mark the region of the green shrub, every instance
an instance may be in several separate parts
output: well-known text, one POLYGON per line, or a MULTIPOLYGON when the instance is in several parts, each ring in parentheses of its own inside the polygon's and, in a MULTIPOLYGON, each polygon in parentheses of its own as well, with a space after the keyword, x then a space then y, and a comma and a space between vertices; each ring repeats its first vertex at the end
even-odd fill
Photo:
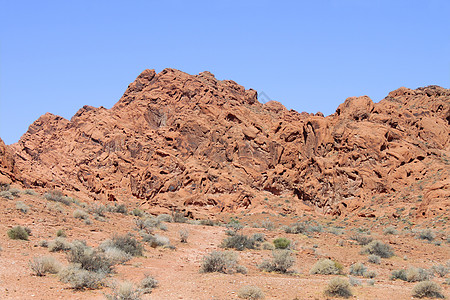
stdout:
POLYGON ((273 243, 276 249, 286 249, 290 247, 291 241, 283 237, 279 238, 278 238, 274 240, 273 239, 273 243))
POLYGON ((43 276, 48 273, 52 274, 56 274, 60 271, 61 267, 61 265, 54 257, 48 256, 45 256, 41 257, 36 257, 31 261, 29 261, 29 265, 32 270, 36 276, 43 276))
POLYGON ((383 258, 389 258, 393 256, 394 254, 392 247, 378 240, 376 240, 371 242, 363 248, 362 253, 365 254, 372 254, 377 255, 383 258))
POLYGON ((240 234, 236 234, 236 235, 228 237, 222 241, 221 247, 224 248, 232 248, 237 250, 240 251, 247 249, 254 249, 255 245, 255 241, 252 239, 244 235, 240 234))
POLYGON ((65 237, 67 236, 65 230, 61 229, 59 229, 58 231, 57 229, 56 236, 59 237, 65 237))
POLYGON ((201 272, 207 273, 212 272, 219 272, 228 274, 237 273, 235 272, 242 273, 246 273, 246 269, 239 265, 237 259, 237 254, 231 251, 214 251, 203 258, 201 268, 201 272))
POLYGON ((376 264, 380 264, 381 263, 381 259, 380 256, 373 254, 371 255, 369 255, 368 260, 368 262, 376 264))
POLYGON ((21 201, 17 201, 15 205, 17 207, 15 208, 21 211, 21 212, 26 213, 29 211, 30 207, 23 202, 21 201))
POLYGON ((348 281, 340 277, 335 277, 329 281, 327 286, 324 291, 325 295, 332 297, 340 297, 347 298, 352 296, 352 292, 348 281))
POLYGON ((291 256, 291 251, 287 250, 274 250, 272 253, 273 257, 272 260, 265 260, 258 266, 261 270, 269 272, 272 272, 287 273, 289 268, 290 268, 294 265, 295 261, 295 257, 291 256))
POLYGON ((108 295, 105 295, 108 300, 140 300, 141 298, 142 293, 143 293, 141 289, 137 288, 135 288, 133 284, 130 282, 122 282, 121 284, 112 286, 112 293, 108 295))
POLYGON ((238 297, 244 299, 252 299, 250 300, 259 299, 264 299, 264 294, 260 288, 256 286, 245 286, 241 288, 238 293, 238 297))
POLYGON ((343 267, 342 265, 337 262, 334 261, 329 259, 324 259, 319 261, 311 268, 310 273, 310 274, 314 274, 331 275, 341 274, 343 267))
POLYGON ((429 241, 433 241, 434 240, 436 236, 434 232, 430 229, 425 229, 419 232, 417 237, 420 239, 429 241))
POLYGON ((363 276, 366 271, 367 271, 367 267, 365 267, 363 263, 359 262, 350 266, 350 271, 348 272, 352 275, 359 276, 363 276))
POLYGON ((441 288, 437 283, 430 281, 423 281, 414 286, 412 293, 413 297, 420 298, 428 297, 431 298, 445 298, 445 297, 442 293, 441 288))
POLYGON ((140 282, 140 287, 143 291, 144 294, 147 294, 151 293, 152 290, 158 286, 158 281, 151 276, 149 275, 145 275, 144 279, 140 282))
POLYGON ((70 265, 62 269, 59 273, 59 277, 61 282, 67 283, 74 289, 96 289, 100 288, 104 285, 104 281, 106 274, 101 272, 97 272, 89 271, 80 268, 76 265, 70 265))
POLYGON ((7 234, 10 239, 19 240, 28 240, 29 236, 29 232, 24 227, 20 226, 16 226, 11 229, 7 231, 7 234))
POLYGON ((130 234, 127 234, 123 235, 116 235, 112 237, 113 238, 105 242, 105 246, 109 246, 117 248, 133 256, 142 256, 143 254, 143 247, 141 243, 134 237, 130 234))

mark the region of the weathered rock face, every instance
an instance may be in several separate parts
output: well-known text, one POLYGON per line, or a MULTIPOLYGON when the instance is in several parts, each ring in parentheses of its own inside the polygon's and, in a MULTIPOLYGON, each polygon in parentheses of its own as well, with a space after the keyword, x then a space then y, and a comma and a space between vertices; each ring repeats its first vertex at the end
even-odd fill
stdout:
POLYGON ((0 137, 0 184, 9 184, 14 181, 16 180, 16 174, 18 174, 18 170, 15 169, 15 162, 13 157, 13 153, 10 150, 4 143, 2 139, 0 137))
POLYGON ((211 214, 223 211, 247 210, 251 212, 271 211, 287 213, 300 213, 305 209, 337 214, 379 215, 377 208, 383 205, 391 205, 390 214, 397 215, 408 213, 425 216, 445 212, 449 209, 450 185, 450 90, 434 86, 414 90, 400 88, 375 105, 368 97, 349 98, 339 106, 335 114, 327 117, 289 111, 278 102, 258 103, 256 90, 247 90, 230 80, 218 81, 207 71, 195 76, 171 69, 166 69, 157 75, 153 70, 145 70, 128 88, 120 100, 110 109, 84 106, 69 120, 48 113, 33 123, 18 143, 11 146, 15 154, 15 162, 24 183, 45 188, 57 187, 98 199, 141 202, 144 207, 165 210, 176 208, 199 214, 211 214))

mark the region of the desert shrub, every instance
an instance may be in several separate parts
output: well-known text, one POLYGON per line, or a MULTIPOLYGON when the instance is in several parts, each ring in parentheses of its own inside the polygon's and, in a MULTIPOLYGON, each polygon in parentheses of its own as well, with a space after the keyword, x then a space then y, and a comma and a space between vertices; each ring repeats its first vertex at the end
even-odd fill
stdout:
POLYGON ((289 271, 287 270, 293 266, 295 262, 295 257, 291 256, 291 251, 287 250, 275 250, 271 253, 273 257, 272 260, 265 260, 258 266, 261 270, 269 272, 274 272, 285 273, 289 271))
POLYGON ((130 234, 126 234, 124 235, 114 235, 111 239, 104 242, 105 246, 107 246, 114 247, 123 251, 133 256, 142 256, 143 252, 143 247, 141 243, 134 237, 130 234))
MULTIPOLYGON (((431 270, 432 270, 434 274, 436 274, 440 277, 445 277, 450 271, 450 267, 445 266, 446 265, 438 264, 440 265, 436 265, 432 266, 431 270)), ((450 266, 450 264, 448 265, 450 266)))
POLYGON ((132 255, 120 249, 113 247, 106 247, 104 250, 103 248, 106 259, 110 261, 112 265, 118 264, 122 264, 132 259, 132 255))
POLYGON ((335 277, 329 281, 327 286, 324 291, 325 295, 332 297, 342 297, 347 298, 352 296, 352 292, 350 288, 349 282, 343 278, 339 277, 335 277))
POLYGON ((361 286, 362 284, 361 280, 358 279, 353 277, 349 276, 349 284, 352 286, 361 286))
POLYGON ((377 274, 376 272, 372 270, 367 270, 369 271, 364 272, 363 277, 366 278, 374 278, 378 275, 377 274))
POLYGON ((371 242, 363 248, 362 253, 365 254, 372 254, 377 255, 383 258, 389 258, 393 256, 394 254, 392 247, 378 240, 376 240, 371 242))
POLYGON ((92 204, 92 205, 88 207, 88 212, 94 215, 101 217, 105 217, 105 212, 106 214, 107 208, 102 204, 92 204))
POLYGON ((49 251, 52 252, 66 251, 71 250, 72 246, 72 243, 68 242, 65 238, 61 237, 58 237, 52 241, 51 240, 48 244, 49 251))
POLYGON ((174 212, 172 215, 172 221, 175 223, 185 223, 187 222, 187 218, 185 217, 184 213, 180 212, 174 212))
POLYGON ((144 212, 138 208, 135 208, 129 213, 134 216, 141 217, 144 215, 144 212))
POLYGON ((157 216, 157 220, 159 220, 161 222, 169 222, 169 223, 173 221, 172 218, 172 216, 168 214, 161 214, 157 216))
POLYGON ((149 275, 145 275, 145 276, 140 283, 140 287, 143 291, 144 294, 148 294, 151 293, 152 290, 158 286, 158 281, 151 276, 149 275))
POLYGON ((5 182, 1 183, 0 184, 0 191, 8 191, 10 188, 10 184, 8 183, 3 183, 5 182))
POLYGON ((77 209, 73 211, 73 217, 76 218, 85 220, 89 218, 88 212, 87 214, 84 210, 78 209, 77 209))
POLYGON ((367 285, 369 286, 373 286, 375 284, 375 280, 371 279, 369 280, 367 280, 367 285))
POLYGON ((200 220, 200 225, 211 226, 215 226, 216 224, 213 220, 207 219, 202 219, 204 220, 200 220))
POLYGON ((421 231, 420 231, 417 236, 420 239, 429 241, 433 241, 435 239, 436 235, 431 229, 425 229, 421 231))
POLYGON ((404 281, 413 282, 424 281, 428 280, 431 276, 430 272, 422 268, 411 267, 407 269, 396 270, 392 271, 391 275, 391 279, 399 279, 404 281))
POLYGON ((17 207, 15 208, 21 211, 21 212, 26 213, 29 211, 30 207, 23 202, 21 201, 17 201, 15 205, 17 207))
POLYGON ((240 234, 236 234, 236 235, 225 238, 222 242, 221 247, 224 248, 232 248, 237 250, 240 251, 247 249, 254 249, 255 245, 255 241, 252 239, 244 235, 240 234))
POLYGON ((368 260, 368 262, 376 264, 380 264, 381 263, 381 259, 380 256, 374 254, 370 254, 372 255, 369 255, 368 260))
POLYGON ((263 242, 261 246, 262 249, 265 250, 274 250, 275 248, 275 247, 272 243, 268 242, 263 242))
POLYGON ((170 247, 170 241, 168 237, 157 235, 146 235, 143 237, 143 241, 148 242, 152 248, 161 247, 170 247))
POLYGON ((328 259, 324 259, 319 261, 310 269, 310 274, 314 274, 331 275, 341 274, 343 268, 342 265, 332 260, 328 259))
POLYGON ((20 189, 14 188, 10 188, 9 191, 14 197, 18 197, 20 195, 21 191, 20 189))
POLYGON ((437 283, 430 281, 423 281, 414 286, 412 293, 413 297, 420 298, 428 297, 431 298, 445 298, 445 297, 442 293, 441 288, 437 283))
POLYGON ((315 224, 317 225, 311 225, 307 227, 307 231, 313 233, 318 232, 322 232, 323 230, 323 226, 319 224, 315 224))
POLYGON ((261 233, 254 233, 251 238, 253 240, 256 242, 263 242, 267 239, 266 238, 265 234, 261 233))
POLYGON ((307 226, 305 223, 301 223, 297 222, 298 223, 294 223, 289 226, 287 226, 283 227, 283 230, 287 233, 299 234, 303 234, 307 232, 307 226))
POLYGON ((30 195, 37 195, 37 194, 34 190, 30 189, 27 189, 23 191, 25 193, 23 194, 30 195))
POLYGON ((128 212, 127 208, 125 204, 119 204, 115 203, 114 206, 108 206, 107 205, 106 210, 112 213, 119 213, 127 216, 128 212))
POLYGON ((48 248, 48 241, 46 240, 42 240, 40 241, 39 242, 39 246, 44 248, 48 248))
POLYGON ((106 274, 102 272, 95 272, 82 269, 77 265, 70 265, 62 269, 59 273, 59 277, 61 282, 67 283, 74 289, 97 289, 103 286, 106 274))
POLYGON ((263 220, 261 223, 261 228, 264 228, 270 231, 274 229, 275 227, 274 223, 272 221, 268 220, 263 220))
POLYGON ((181 229, 179 232, 180 237, 180 241, 183 243, 187 243, 187 240, 189 235, 189 231, 186 229, 181 229))
POLYGON ((355 234, 351 236, 350 235, 350 239, 355 240, 360 245, 367 245, 373 241, 373 239, 372 237, 365 234, 361 234, 357 233, 359 234, 355 234))
POLYGON ((290 247, 291 241, 283 237, 279 238, 278 238, 274 240, 273 239, 273 243, 276 249, 286 249, 290 247))
POLYGON ((61 229, 59 229, 58 231, 57 229, 56 236, 59 237, 65 237, 67 236, 65 230, 61 229))
POLYGON ((398 270, 395 270, 391 272, 391 274, 390 279, 393 280, 399 279, 402 280, 407 281, 406 272, 406 270, 402 269, 398 270))
POLYGON ((28 240, 30 234, 29 233, 26 228, 25 228, 21 226, 16 226, 11 229, 7 231, 7 234, 10 239, 19 240, 28 240))
POLYGON ((69 206, 72 202, 70 198, 63 195, 64 194, 60 191, 55 190, 49 191, 43 195, 46 200, 57 202, 59 202, 65 205, 69 206))
POLYGON ((446 278, 444 281, 444 284, 449 285, 450 285, 450 278, 446 278))
POLYGON ((0 191, 0 197, 11 200, 15 199, 14 198, 14 197, 12 193, 10 191, 6 190, 7 191, 0 191))
POLYGON ((232 218, 231 218, 229 222, 225 225, 227 229, 235 232, 235 234, 239 231, 243 229, 244 226, 239 222, 239 220, 232 218))
POLYGON ((257 299, 264 299, 264 294, 260 288, 256 286, 243 286, 238 292, 238 296, 239 298, 248 299, 252 299, 250 300, 257 299))
POLYGON ((398 234, 398 232, 395 227, 392 226, 385 228, 383 231, 384 234, 387 235, 394 235, 398 234))
POLYGON ((75 241, 73 244, 71 249, 68 253, 67 258, 70 263, 78 265, 81 269, 93 272, 106 274, 111 273, 114 262, 107 257, 103 251, 89 247, 85 243, 81 241, 75 241))
POLYGON ((118 285, 113 285, 112 288, 112 293, 107 295, 105 295, 108 300, 137 300, 141 299, 142 291, 140 288, 135 288, 133 284, 130 282, 123 282, 118 285))
POLYGON ((366 271, 367 271, 367 267, 365 267, 363 263, 359 262, 350 266, 350 271, 348 272, 352 275, 359 276, 363 276, 366 271))
POLYGON ((32 258, 34 259, 29 262, 29 265, 32 270, 36 276, 43 276, 48 273, 52 274, 56 274, 60 271, 61 267, 61 265, 54 257, 48 256, 44 256, 42 257, 38 257, 32 258))
POLYGON ((345 231, 341 228, 336 227, 332 227, 328 229, 328 232, 335 235, 342 235, 344 232, 345 231))
POLYGON ((201 268, 201 272, 207 273, 212 272, 219 272, 229 274, 235 273, 237 272, 242 273, 246 273, 245 268, 241 268, 243 267, 238 264, 237 254, 231 251, 213 251, 208 255, 203 257, 201 268))

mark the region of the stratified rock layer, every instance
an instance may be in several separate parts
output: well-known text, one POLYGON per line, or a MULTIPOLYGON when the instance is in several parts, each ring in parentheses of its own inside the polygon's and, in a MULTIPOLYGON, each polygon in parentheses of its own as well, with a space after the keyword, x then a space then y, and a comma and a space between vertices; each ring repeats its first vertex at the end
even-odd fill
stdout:
POLYGON ((300 213, 305 210, 336 214, 352 214, 368 217, 384 214, 426 216, 448 212, 450 192, 450 90, 435 86, 415 90, 400 88, 378 103, 365 96, 348 98, 331 116, 314 115, 288 110, 278 102, 258 103, 256 90, 248 90, 230 80, 219 81, 209 72, 191 75, 172 69, 166 69, 156 75, 154 70, 146 70, 130 85, 120 100, 110 109, 84 106, 69 120, 47 113, 33 123, 18 143, 11 146, 15 156, 15 166, 23 184, 48 188, 58 188, 99 199, 141 203, 145 208, 162 210, 181 209, 200 215, 245 210, 252 212, 300 213))

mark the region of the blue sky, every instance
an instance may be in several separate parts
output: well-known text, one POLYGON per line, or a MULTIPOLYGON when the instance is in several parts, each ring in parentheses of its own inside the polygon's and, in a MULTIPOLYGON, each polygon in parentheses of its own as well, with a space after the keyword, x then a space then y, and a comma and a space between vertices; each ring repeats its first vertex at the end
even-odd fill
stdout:
POLYGON ((402 86, 413 88, 434 84, 450 88, 450 0, 413 1, 324 0, 314 1, 108 1, 12 1, 0 0, 0 137, 8 144, 16 142, 34 120, 47 111, 69 119, 83 105, 111 107, 121 97, 127 86, 143 69, 154 69, 158 72, 167 67, 175 68, 194 75, 208 69, 219 79, 231 79, 248 88, 253 88, 298 111, 333 113, 338 105, 350 96, 368 95, 375 101, 381 100, 390 91, 402 86))

